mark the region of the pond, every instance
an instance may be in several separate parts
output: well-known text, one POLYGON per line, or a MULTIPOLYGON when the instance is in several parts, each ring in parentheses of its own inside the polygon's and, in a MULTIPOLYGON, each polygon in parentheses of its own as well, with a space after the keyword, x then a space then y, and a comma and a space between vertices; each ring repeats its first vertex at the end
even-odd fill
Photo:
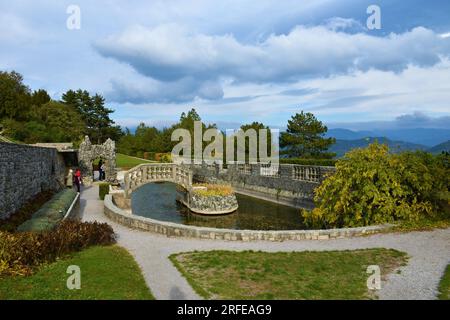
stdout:
POLYGON ((235 212, 227 215, 217 216, 204 216, 193 213, 187 208, 176 201, 177 192, 177 188, 175 184, 168 182, 161 183, 151 183, 144 185, 133 191, 131 200, 132 210, 133 214, 154 219, 188 225, 217 228, 257 230, 293 230, 306 229, 301 216, 300 209, 282 205, 239 194, 236 194, 239 206, 239 209, 235 212))

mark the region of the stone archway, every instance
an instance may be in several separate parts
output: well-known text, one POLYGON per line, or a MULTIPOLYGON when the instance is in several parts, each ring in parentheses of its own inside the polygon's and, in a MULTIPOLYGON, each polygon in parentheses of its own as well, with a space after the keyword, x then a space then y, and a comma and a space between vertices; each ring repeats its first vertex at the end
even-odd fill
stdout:
POLYGON ((105 181, 110 182, 114 182, 116 179, 116 163, 115 142, 109 138, 101 145, 93 145, 90 141, 89 137, 86 135, 84 140, 80 145, 78 152, 78 158, 79 166, 82 172, 83 178, 85 183, 88 184, 92 183, 93 172, 92 163, 96 158, 101 157, 105 162, 106 167, 105 174, 105 181))

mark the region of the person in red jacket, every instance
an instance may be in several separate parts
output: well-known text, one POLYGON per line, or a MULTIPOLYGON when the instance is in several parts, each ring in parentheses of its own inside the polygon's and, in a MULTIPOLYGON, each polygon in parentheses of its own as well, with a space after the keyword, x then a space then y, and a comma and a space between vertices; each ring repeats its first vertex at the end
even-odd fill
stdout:
POLYGON ((82 178, 81 171, 78 167, 74 175, 74 184, 75 184, 77 188, 77 192, 81 193, 80 192, 81 185, 82 183, 82 178))

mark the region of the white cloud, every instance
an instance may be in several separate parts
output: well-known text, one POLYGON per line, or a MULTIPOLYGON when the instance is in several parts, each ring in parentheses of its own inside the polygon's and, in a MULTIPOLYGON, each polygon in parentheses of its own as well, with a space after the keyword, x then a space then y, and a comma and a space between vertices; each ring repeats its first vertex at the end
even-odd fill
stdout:
POLYGON ((372 69, 398 72, 406 69, 409 65, 424 66, 432 66, 450 54, 450 40, 443 38, 431 30, 421 27, 415 28, 408 32, 379 37, 363 33, 348 33, 337 31, 338 26, 343 27, 354 25, 354 20, 334 18, 327 26, 317 26, 313 27, 297 26, 287 34, 277 35, 273 34, 262 42, 249 44, 237 41, 233 35, 208 35, 194 32, 175 24, 166 24, 151 28, 136 26, 129 28, 120 34, 111 36, 96 43, 97 50, 103 55, 128 64, 141 74, 167 84, 169 88, 175 84, 187 78, 200 82, 205 80, 208 90, 202 90, 204 98, 220 96, 220 90, 217 86, 220 79, 232 79, 239 82, 268 83, 294 82, 303 79, 314 77, 325 77, 357 71, 366 71, 372 69))
POLYGON ((144 103, 150 101, 156 103, 168 103, 172 102, 181 103, 192 101, 196 99, 204 99, 213 100, 223 98, 223 89, 219 83, 211 81, 199 82, 192 78, 188 77, 167 83, 163 83, 154 79, 138 76, 134 79, 125 81, 121 79, 115 79, 111 80, 112 89, 106 93, 108 100, 115 102, 122 103, 129 102, 137 104, 144 103))
POLYGON ((363 25, 357 20, 350 18, 334 17, 327 20, 325 26, 330 29, 334 31, 353 29, 360 31, 364 30, 364 29, 363 25))

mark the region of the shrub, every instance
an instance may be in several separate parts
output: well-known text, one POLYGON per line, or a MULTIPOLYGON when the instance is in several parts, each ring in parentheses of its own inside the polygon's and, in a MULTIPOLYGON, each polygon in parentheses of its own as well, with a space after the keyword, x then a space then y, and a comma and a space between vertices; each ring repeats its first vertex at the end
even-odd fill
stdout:
POLYGON ((40 231, 49 230, 55 227, 64 217, 77 194, 73 189, 64 189, 64 190, 56 194, 48 201, 37 211, 32 215, 31 219, 26 221, 20 225, 17 229, 19 231, 40 231))
POLYGON ((196 184, 193 186, 202 187, 206 187, 206 189, 195 189, 192 191, 196 194, 207 197, 218 196, 227 196, 233 194, 233 190, 231 186, 227 185, 211 184, 196 184))
POLYGON ((308 225, 321 228, 366 226, 373 224, 391 223, 397 221, 414 221, 424 217, 429 217, 434 215, 442 209, 441 204, 448 203, 449 198, 448 185, 449 169, 443 165, 443 161, 423 152, 406 152, 399 154, 389 154, 387 146, 375 143, 363 149, 355 149, 346 154, 344 158, 336 162, 336 172, 327 178, 323 182, 315 191, 315 198, 316 208, 311 211, 302 210, 302 214, 308 225))
POLYGON ((172 162, 172 158, 170 153, 165 153, 167 154, 163 154, 160 159, 160 162, 165 163, 170 163, 172 162))
POLYGON ((155 152, 144 152, 144 159, 149 160, 155 160, 155 152))
POLYGON ((302 165, 321 166, 335 166, 337 160, 331 159, 316 159, 296 158, 280 158, 280 163, 283 164, 295 164, 302 165))
POLYGON ((136 157, 141 158, 143 158, 143 154, 144 155, 143 151, 137 151, 136 153, 136 157))
POLYGON ((155 153, 154 158, 154 160, 159 162, 168 163, 172 161, 171 157, 171 153, 155 153))
POLYGON ((104 200, 105 196, 105 195, 109 194, 109 183, 100 183, 99 186, 99 196, 100 200, 104 200))
POLYGON ((95 222, 91 223, 68 220, 62 222, 58 227, 50 231, 36 233, 32 232, 20 232, 14 233, 4 232, 0 232, 0 276, 5 275, 23 275, 30 274, 35 267, 41 264, 55 261, 56 259, 72 252, 79 251, 93 245, 108 245, 115 242, 113 229, 107 224, 102 224, 95 222))

